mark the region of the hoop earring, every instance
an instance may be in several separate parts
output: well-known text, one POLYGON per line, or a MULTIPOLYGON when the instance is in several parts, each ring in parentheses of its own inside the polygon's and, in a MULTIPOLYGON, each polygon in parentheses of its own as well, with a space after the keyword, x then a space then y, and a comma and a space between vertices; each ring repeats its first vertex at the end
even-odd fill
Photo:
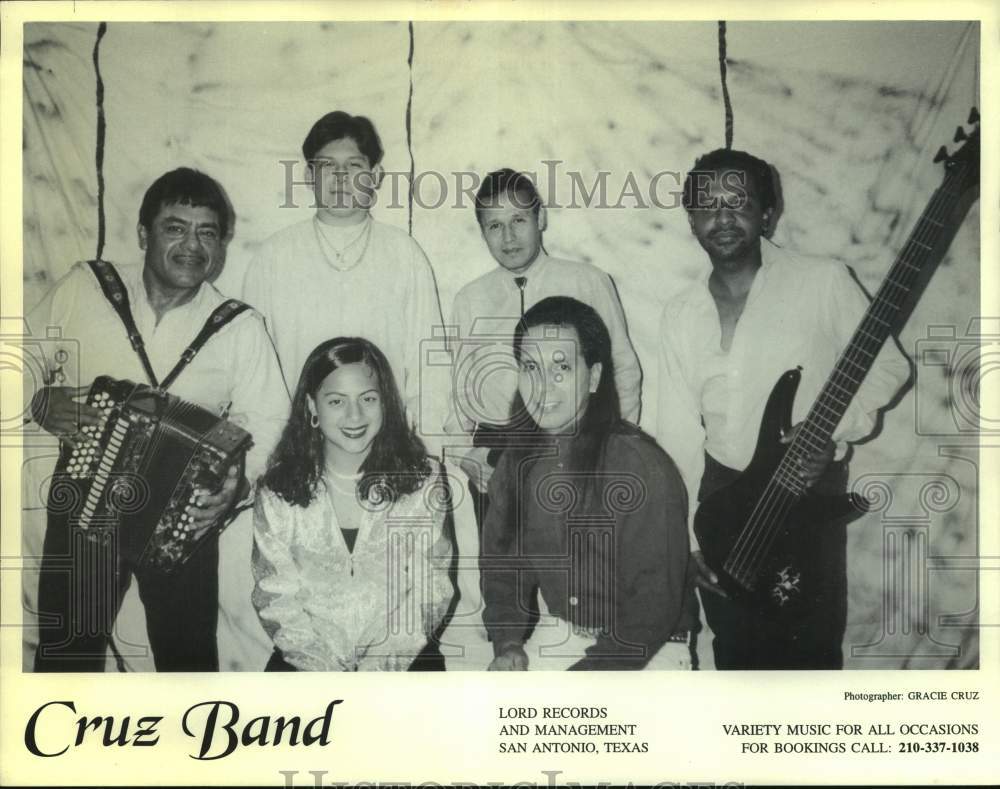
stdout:
POLYGON ((311 415, 310 426, 314 429, 319 428, 319 422, 318 415, 314 414, 311 415))

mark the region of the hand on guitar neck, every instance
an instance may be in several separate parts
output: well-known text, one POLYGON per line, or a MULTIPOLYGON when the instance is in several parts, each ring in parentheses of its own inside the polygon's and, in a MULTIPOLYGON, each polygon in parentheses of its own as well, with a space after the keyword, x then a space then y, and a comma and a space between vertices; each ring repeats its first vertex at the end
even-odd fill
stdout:
MULTIPOLYGON (((807 488, 812 487, 822 476, 834 458, 836 446, 834 441, 829 440, 824 447, 799 462, 799 475, 805 483, 807 488)), ((791 444, 803 423, 799 422, 789 430, 787 430, 781 439, 782 444, 791 444)))
MULTIPOLYGON (((831 440, 822 448, 800 462, 799 467, 799 475, 805 483, 807 488, 812 486, 820 479, 835 456, 835 443, 831 440)), ((724 597, 730 597, 718 583, 718 577, 707 564, 700 549, 692 552, 691 558, 696 570, 695 582, 698 588, 705 590, 724 597)), ((803 423, 799 422, 785 433, 781 439, 781 444, 790 444, 803 423)))

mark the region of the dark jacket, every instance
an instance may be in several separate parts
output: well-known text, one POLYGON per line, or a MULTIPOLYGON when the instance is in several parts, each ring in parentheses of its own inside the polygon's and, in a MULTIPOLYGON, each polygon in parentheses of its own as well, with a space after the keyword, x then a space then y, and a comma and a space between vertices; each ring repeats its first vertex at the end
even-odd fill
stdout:
POLYGON ((609 437, 597 474, 574 472, 568 458, 572 439, 554 440, 545 448, 505 451, 489 483, 490 507, 483 528, 480 561, 486 627, 497 655, 509 644, 527 641, 536 591, 540 591, 551 614, 581 627, 600 631, 597 642, 572 669, 641 669, 673 633, 693 628, 690 590, 685 580, 689 553, 687 495, 678 471, 666 453, 639 429, 625 423, 609 437))

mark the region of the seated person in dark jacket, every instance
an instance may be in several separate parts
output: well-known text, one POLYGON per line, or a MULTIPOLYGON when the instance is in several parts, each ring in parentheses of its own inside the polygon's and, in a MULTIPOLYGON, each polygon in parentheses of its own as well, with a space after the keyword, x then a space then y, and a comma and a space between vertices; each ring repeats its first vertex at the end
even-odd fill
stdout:
POLYGON ((515 331, 513 349, 519 368, 518 391, 512 406, 512 426, 524 439, 504 453, 489 484, 491 506, 484 524, 480 562, 484 603, 484 621, 496 654, 489 670, 691 668, 685 633, 692 626, 690 590, 685 580, 688 551, 686 490, 672 461, 647 434, 621 418, 607 328, 594 309, 570 297, 546 297, 526 312, 515 331), (542 614, 532 628, 535 610, 542 614))

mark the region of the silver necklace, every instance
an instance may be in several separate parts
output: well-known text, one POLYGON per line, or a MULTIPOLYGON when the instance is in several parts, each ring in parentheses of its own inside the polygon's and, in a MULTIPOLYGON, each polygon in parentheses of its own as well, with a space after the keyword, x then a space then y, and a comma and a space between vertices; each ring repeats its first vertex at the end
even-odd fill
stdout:
POLYGON ((349 271, 358 265, 365 255, 371 239, 373 221, 368 217, 365 221, 367 226, 358 237, 348 244, 342 252, 338 252, 333 246, 329 239, 320 231, 318 218, 314 218, 313 226, 318 245, 327 262, 334 268, 343 272, 349 271), (363 238, 363 244, 356 258, 348 255, 348 250, 357 245, 363 238))

